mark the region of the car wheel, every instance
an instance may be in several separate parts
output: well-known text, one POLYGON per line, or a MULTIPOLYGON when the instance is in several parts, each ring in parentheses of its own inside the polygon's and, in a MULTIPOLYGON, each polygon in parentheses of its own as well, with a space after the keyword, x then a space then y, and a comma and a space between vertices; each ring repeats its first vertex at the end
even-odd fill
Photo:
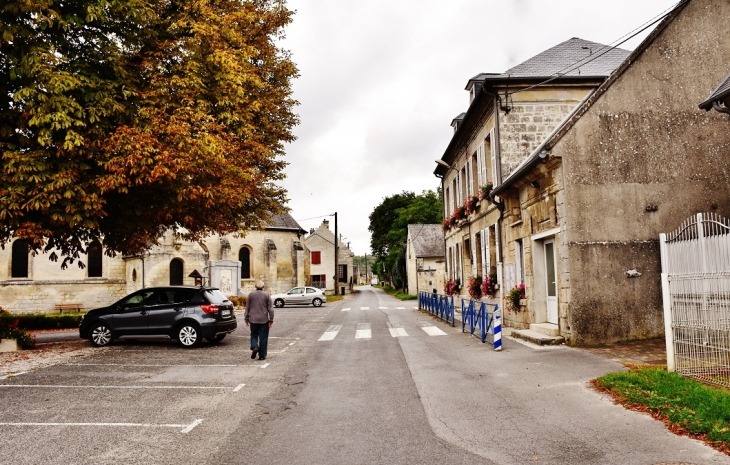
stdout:
POLYGON ((225 338, 227 334, 223 333, 225 334, 220 334, 213 337, 210 337, 206 338, 210 343, 215 344, 220 342, 225 338))
POLYGON ((274 303, 274 305, 278 308, 284 307, 284 300, 282 299, 276 299, 274 303))
POLYGON ((195 347, 199 345, 201 341, 201 336, 199 327, 193 323, 185 323, 179 327, 177 333, 177 338, 179 342, 182 346, 186 348, 190 348, 195 347))
POLYGON ((318 307, 320 307, 322 304, 322 300, 318 298, 314 298, 312 302, 313 306, 318 307))
POLYGON ((113 336, 110 328, 104 323, 99 323, 92 327, 89 338, 91 343, 95 346, 100 347, 108 346, 113 340, 113 336))

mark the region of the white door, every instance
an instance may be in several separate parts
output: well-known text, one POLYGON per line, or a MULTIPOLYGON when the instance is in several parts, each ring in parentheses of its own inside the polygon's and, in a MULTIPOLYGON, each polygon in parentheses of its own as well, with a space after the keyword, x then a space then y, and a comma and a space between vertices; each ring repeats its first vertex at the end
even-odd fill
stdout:
POLYGON ((557 284, 557 272, 554 240, 548 240, 544 242, 545 262, 546 268, 545 272, 546 280, 547 312, 547 322, 549 323, 558 324, 558 307, 557 284))

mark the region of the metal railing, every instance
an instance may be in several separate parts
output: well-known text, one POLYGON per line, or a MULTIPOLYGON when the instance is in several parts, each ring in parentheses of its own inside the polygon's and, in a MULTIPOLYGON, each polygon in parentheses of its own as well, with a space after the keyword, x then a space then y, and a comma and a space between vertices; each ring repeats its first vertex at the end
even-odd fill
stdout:
POLYGON ((713 213, 700 213, 686 220, 675 232, 660 235, 660 246, 662 265, 662 285, 668 370, 709 384, 730 388, 730 221, 713 213))
POLYGON ((446 321, 455 327, 454 297, 436 294, 423 291, 420 291, 418 295, 419 309, 426 310, 431 314, 438 317, 443 321, 446 321))
POLYGON ((461 299, 462 328, 462 332, 467 332, 467 327, 471 335, 475 335, 475 331, 478 331, 478 336, 483 343, 488 343, 493 345, 495 351, 502 350, 501 331, 501 312, 498 305, 469 299, 461 299), (492 341, 488 340, 488 335, 492 335, 492 341))

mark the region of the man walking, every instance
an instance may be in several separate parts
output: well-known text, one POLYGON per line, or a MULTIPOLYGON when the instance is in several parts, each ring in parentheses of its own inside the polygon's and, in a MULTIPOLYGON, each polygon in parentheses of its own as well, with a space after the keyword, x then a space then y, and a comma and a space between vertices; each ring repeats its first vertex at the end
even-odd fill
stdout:
POLYGON ((251 358, 255 360, 257 353, 260 360, 265 360, 267 355, 267 346, 269 330, 273 325, 274 317, 273 303, 271 297, 267 292, 263 291, 264 285, 263 281, 257 281, 255 286, 256 290, 250 293, 247 298, 245 314, 245 322, 246 326, 250 326, 251 336, 251 358))

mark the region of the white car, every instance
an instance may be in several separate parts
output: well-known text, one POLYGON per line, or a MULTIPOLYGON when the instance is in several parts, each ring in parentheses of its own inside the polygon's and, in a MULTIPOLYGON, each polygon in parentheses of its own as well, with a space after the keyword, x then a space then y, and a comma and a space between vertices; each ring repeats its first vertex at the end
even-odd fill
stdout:
POLYGON ((287 305, 307 305, 311 304, 316 307, 320 306, 324 303, 326 303, 326 296, 323 290, 314 287, 302 286, 300 287, 295 287, 286 293, 276 294, 271 296, 275 307, 281 308, 287 305))

